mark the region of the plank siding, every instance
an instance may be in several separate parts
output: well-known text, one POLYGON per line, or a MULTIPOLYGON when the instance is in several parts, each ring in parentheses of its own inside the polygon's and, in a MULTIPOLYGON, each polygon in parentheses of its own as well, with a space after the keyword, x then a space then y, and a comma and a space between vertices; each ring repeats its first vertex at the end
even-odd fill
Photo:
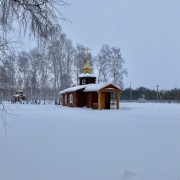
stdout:
POLYGON ((86 104, 85 95, 86 94, 80 91, 77 91, 76 94, 76 106, 79 107, 84 107, 86 104))
POLYGON ((96 78, 92 77, 84 77, 82 78, 80 78, 80 85, 84 85, 83 84, 82 82, 84 78, 85 81, 85 84, 95 84, 96 80, 96 78))
POLYGON ((95 91, 89 92, 83 92, 84 89, 81 89, 77 91, 71 92, 67 92, 66 94, 62 94, 62 104, 63 106, 76 107, 84 107, 96 109, 110 109, 111 99, 111 94, 114 93, 116 94, 116 104, 117 104, 116 108, 119 109, 120 96, 121 90, 113 85, 111 84, 99 90, 99 92, 95 91), (73 103, 70 103, 70 97, 71 93, 73 96, 73 103), (65 100, 66 99, 68 100, 65 100))

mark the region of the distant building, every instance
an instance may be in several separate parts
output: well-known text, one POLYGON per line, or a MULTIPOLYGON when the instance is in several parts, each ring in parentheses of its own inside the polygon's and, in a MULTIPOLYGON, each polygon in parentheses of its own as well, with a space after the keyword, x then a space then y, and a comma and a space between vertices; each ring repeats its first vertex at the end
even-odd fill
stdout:
POLYGON ((16 94, 13 95, 11 101, 13 103, 20 102, 21 103, 25 101, 26 99, 25 94, 24 96, 23 91, 21 88, 16 91, 16 94))
POLYGON ((87 48, 86 64, 83 69, 84 73, 80 74, 79 77, 79 85, 65 89, 64 90, 60 92, 61 98, 61 103, 63 106, 76 107, 86 107, 96 109, 111 109, 111 104, 115 105, 115 109, 119 109, 120 98, 120 94, 122 90, 118 87, 112 84, 106 83, 102 83, 96 84, 96 77, 93 73, 92 75, 92 70, 93 70, 89 63, 88 52, 89 49, 87 48))

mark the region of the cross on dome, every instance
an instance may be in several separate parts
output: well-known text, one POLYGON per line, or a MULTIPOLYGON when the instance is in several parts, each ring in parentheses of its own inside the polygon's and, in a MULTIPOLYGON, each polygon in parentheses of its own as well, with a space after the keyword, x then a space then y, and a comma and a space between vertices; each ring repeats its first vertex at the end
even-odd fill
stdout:
POLYGON ((90 50, 91 52, 91 49, 87 47, 85 50, 86 50, 86 56, 87 58, 90 50))
POLYGON ((89 52, 91 49, 87 47, 87 48, 83 50, 86 50, 86 64, 83 69, 84 73, 90 73, 91 74, 93 69, 92 68, 90 65, 89 60, 89 55, 88 57, 89 53, 89 52))

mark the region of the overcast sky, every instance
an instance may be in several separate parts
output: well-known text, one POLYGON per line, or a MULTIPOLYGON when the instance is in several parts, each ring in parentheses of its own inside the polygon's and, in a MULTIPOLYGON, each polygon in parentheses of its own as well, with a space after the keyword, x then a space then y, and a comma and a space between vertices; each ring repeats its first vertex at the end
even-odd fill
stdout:
POLYGON ((79 43, 84 45, 92 49, 92 54, 95 56, 99 51, 102 45, 103 44, 107 44, 121 48, 122 55, 125 61, 125 66, 128 70, 128 76, 125 80, 125 87, 129 86, 128 82, 132 82, 132 87, 135 88, 140 86, 144 86, 150 88, 155 88, 157 84, 163 89, 180 88, 180 0, 113 0, 109 1, 103 0, 67 0, 72 5, 63 12, 65 17, 71 21, 71 23, 65 22, 63 25, 63 29, 67 36, 72 40, 74 44, 79 43))

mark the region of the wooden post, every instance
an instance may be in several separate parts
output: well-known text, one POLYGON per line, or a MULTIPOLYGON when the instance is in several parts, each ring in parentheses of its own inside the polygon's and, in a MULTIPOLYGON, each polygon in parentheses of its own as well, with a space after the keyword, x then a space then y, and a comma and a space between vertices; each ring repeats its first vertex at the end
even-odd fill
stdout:
POLYGON ((119 92, 116 92, 116 109, 119 109, 119 92))
POLYGON ((98 109, 101 110, 102 109, 101 102, 101 92, 98 92, 98 109))

